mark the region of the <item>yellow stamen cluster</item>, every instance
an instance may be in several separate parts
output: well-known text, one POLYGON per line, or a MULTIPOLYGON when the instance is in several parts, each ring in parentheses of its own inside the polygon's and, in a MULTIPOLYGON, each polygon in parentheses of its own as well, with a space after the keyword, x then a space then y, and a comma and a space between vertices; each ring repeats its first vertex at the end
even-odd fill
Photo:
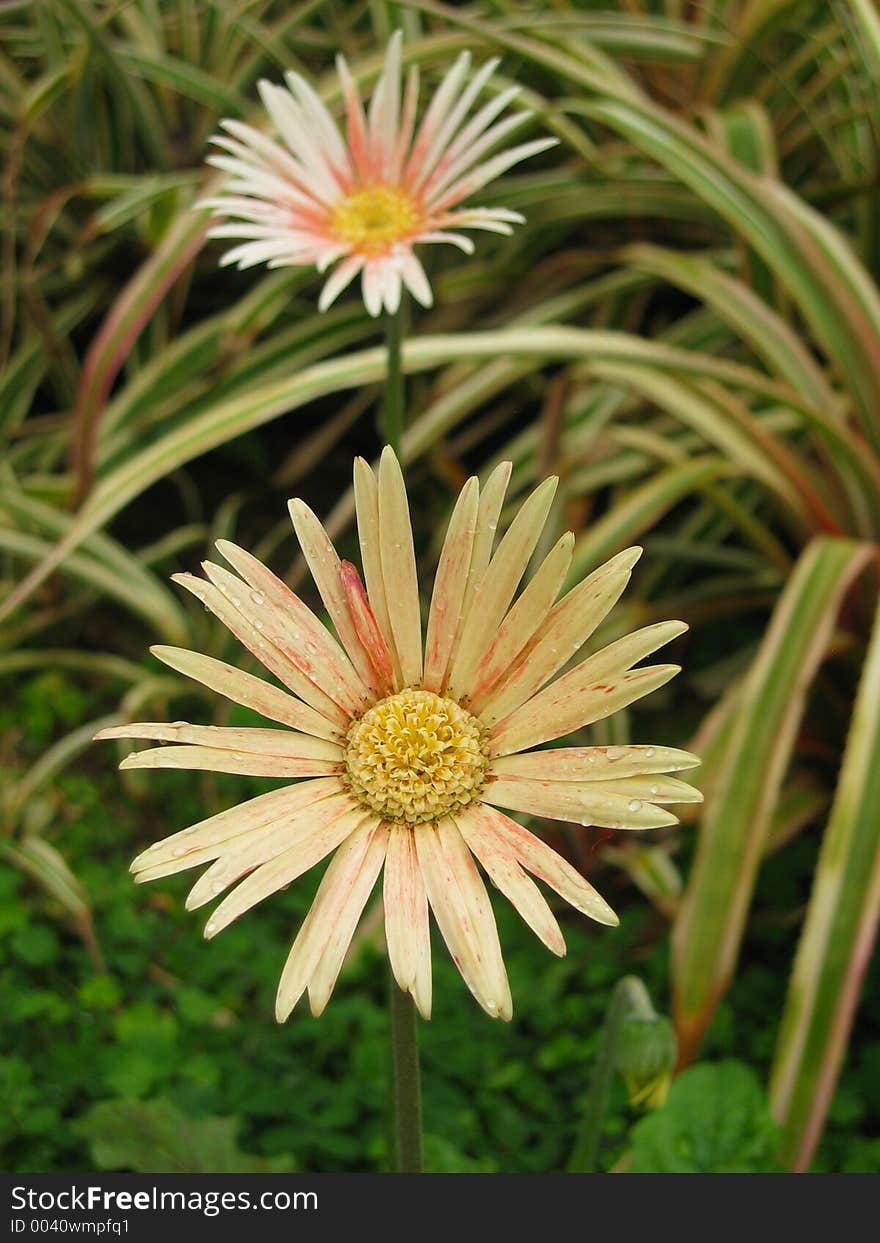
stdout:
POLYGON ((433 820, 471 801, 481 790, 488 761, 483 746, 485 732, 476 719, 454 701, 425 690, 409 689, 390 696, 379 702, 349 727, 346 760, 349 787, 362 803, 386 819, 415 824, 433 820))
POLYGON ((386 252, 393 244, 406 240, 419 228, 422 213, 411 196, 398 187, 378 184, 359 189, 342 199, 332 210, 331 230, 339 240, 350 245, 354 250, 372 257, 386 252))

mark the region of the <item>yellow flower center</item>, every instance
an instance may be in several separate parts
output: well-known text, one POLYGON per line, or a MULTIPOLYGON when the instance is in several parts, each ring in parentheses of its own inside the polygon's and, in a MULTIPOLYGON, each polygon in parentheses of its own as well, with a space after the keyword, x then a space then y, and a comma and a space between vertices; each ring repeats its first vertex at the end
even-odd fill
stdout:
POLYGON ((440 817, 476 798, 482 786, 488 761, 483 745, 486 733, 475 718, 454 701, 425 690, 408 689, 381 700, 350 726, 345 757, 350 788, 363 804, 386 819, 416 824, 440 817))
POLYGON ((331 228, 338 239, 350 245, 354 249, 369 256, 381 254, 395 243, 404 240, 416 231, 421 221, 421 213, 416 203, 410 195, 398 187, 378 184, 358 189, 341 200, 332 211, 331 228))

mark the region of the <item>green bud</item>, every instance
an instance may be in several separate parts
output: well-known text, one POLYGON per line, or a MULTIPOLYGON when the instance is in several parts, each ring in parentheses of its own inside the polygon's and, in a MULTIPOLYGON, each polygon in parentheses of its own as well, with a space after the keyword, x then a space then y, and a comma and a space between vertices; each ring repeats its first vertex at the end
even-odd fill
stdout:
POLYGON ((628 1017, 622 1021, 615 1043, 615 1068, 623 1077, 631 1106, 640 1106, 647 1109, 659 1108, 665 1101, 677 1059, 677 1043, 673 1027, 667 1018, 655 1014, 651 1017, 628 1017))

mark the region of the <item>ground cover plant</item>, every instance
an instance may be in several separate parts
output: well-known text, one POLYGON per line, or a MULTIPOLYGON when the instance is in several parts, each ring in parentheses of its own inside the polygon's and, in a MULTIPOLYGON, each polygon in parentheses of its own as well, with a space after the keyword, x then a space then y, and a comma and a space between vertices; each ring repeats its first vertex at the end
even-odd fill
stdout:
POLYGON ((516 106, 531 112, 515 141, 557 140, 481 189, 479 206, 524 216, 509 234, 480 233, 474 254, 434 245, 419 251, 434 298, 405 304, 403 461, 420 577, 430 583, 453 504, 468 477, 513 462, 499 533, 545 476, 560 476, 534 565, 574 531, 568 588, 633 543, 645 547, 626 594, 590 641, 590 652, 648 625, 679 617, 691 628, 675 645, 682 674, 641 703, 581 730, 570 745, 673 747, 701 755, 688 776, 705 801, 676 809, 681 823, 639 835, 533 817, 527 823, 601 891, 622 918, 613 931, 553 905, 570 949, 556 962, 512 913, 493 903, 518 1012, 508 1027, 477 1012, 453 966, 435 954, 434 1017, 421 1025, 426 1168, 465 1170, 872 1170, 880 1157, 880 1014, 872 952, 880 899, 880 632, 876 623, 880 478, 880 236, 877 223, 879 19, 869 0, 613 5, 243 3, 50 1, 6 4, 0 16, 4 288, 0 313, 0 496, 2 851, 4 1158, 7 1169, 380 1170, 393 1164, 385 1123, 387 1014, 381 911, 365 914, 327 1013, 273 1025, 277 972, 320 879, 304 877, 207 948, 199 942, 178 877, 135 889, 126 870, 132 857, 169 832, 272 788, 259 776, 122 772, 92 735, 137 720, 190 720, 240 729, 261 723, 151 658, 149 644, 184 647, 236 664, 242 652, 168 577, 196 571, 219 537, 249 548, 326 617, 285 515, 288 497, 304 497, 348 561, 358 556, 351 460, 379 461, 389 357, 384 328, 353 285, 322 312, 314 266, 220 268, 227 241, 207 237, 211 215, 193 204, 217 193, 220 175, 204 161, 221 118, 268 128, 257 82, 297 71, 341 117, 338 52, 366 96, 376 84, 393 31, 429 93, 464 50, 475 68, 499 56, 481 103, 520 85, 516 106), (621 981, 638 976, 649 1008, 623 1016, 637 1047, 649 1026, 664 1048, 654 1067, 607 1038, 621 981), (678 1075, 672 1074, 665 1014, 674 1024, 678 1075))

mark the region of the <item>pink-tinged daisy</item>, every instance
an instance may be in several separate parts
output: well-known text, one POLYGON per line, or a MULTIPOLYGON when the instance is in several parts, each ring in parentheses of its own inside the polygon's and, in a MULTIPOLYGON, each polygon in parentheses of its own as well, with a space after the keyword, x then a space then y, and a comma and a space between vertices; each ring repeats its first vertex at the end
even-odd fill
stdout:
POLYGON ((492 551, 511 464, 498 466, 482 490, 471 477, 454 506, 435 578, 424 643, 412 532, 403 477, 395 454, 386 447, 377 474, 358 458, 353 477, 363 572, 339 558, 316 515, 299 499, 289 504, 295 530, 334 629, 335 637, 288 587, 250 554, 224 539, 216 545, 232 569, 205 562, 206 580, 185 573, 174 577, 208 607, 279 682, 278 686, 200 653, 162 646, 151 649, 164 663, 284 727, 262 729, 143 723, 105 729, 97 737, 148 739, 171 744, 130 754, 122 767, 197 769, 280 778, 285 785, 196 824, 147 849, 131 865, 139 883, 210 863, 190 892, 186 907, 195 910, 228 891, 205 925, 209 938, 327 857, 333 856, 283 969, 277 996, 277 1018, 283 1022, 307 989, 313 1014, 323 1012, 358 922, 382 869, 386 942, 394 977, 428 1018, 432 991, 429 909, 464 980, 488 1015, 511 1018, 511 998, 493 913, 480 868, 552 952, 565 953, 564 936, 533 875, 580 911, 604 924, 618 923, 612 909, 574 868, 506 811, 616 829, 651 829, 677 822, 662 804, 699 801, 699 792, 668 774, 699 762, 685 751, 649 746, 534 748, 606 717, 667 682, 679 669, 676 665, 634 666, 687 627, 676 621, 651 625, 617 640, 561 673, 619 598, 641 550, 633 547, 616 556, 557 600, 572 559, 573 535, 565 533, 515 598, 548 516, 557 481, 548 478, 528 498, 492 551))
POLYGON ((319 309, 324 310, 361 273, 364 303, 371 315, 398 310, 403 286, 424 306, 432 305, 431 287, 413 248, 416 243, 450 243, 471 254, 474 242, 457 230, 472 229, 509 234, 522 215, 502 208, 462 208, 458 205, 511 166, 555 144, 555 138, 538 139, 489 155, 532 114, 523 111, 498 120, 518 89, 506 88, 469 117, 473 106, 499 62, 492 59, 469 79, 470 54, 463 52, 441 82, 418 126, 418 69, 410 69, 401 100, 401 35, 393 35, 366 114, 344 57, 336 59, 346 113, 346 138, 319 97, 301 74, 287 72, 286 88, 261 80, 259 93, 282 142, 278 143, 251 126, 232 119, 220 122, 226 133, 211 139, 224 152, 207 160, 228 175, 219 194, 201 202, 229 221, 212 229, 211 236, 241 241, 220 262, 246 268, 266 261, 270 267, 315 264, 321 272, 339 261, 320 294, 319 309))

